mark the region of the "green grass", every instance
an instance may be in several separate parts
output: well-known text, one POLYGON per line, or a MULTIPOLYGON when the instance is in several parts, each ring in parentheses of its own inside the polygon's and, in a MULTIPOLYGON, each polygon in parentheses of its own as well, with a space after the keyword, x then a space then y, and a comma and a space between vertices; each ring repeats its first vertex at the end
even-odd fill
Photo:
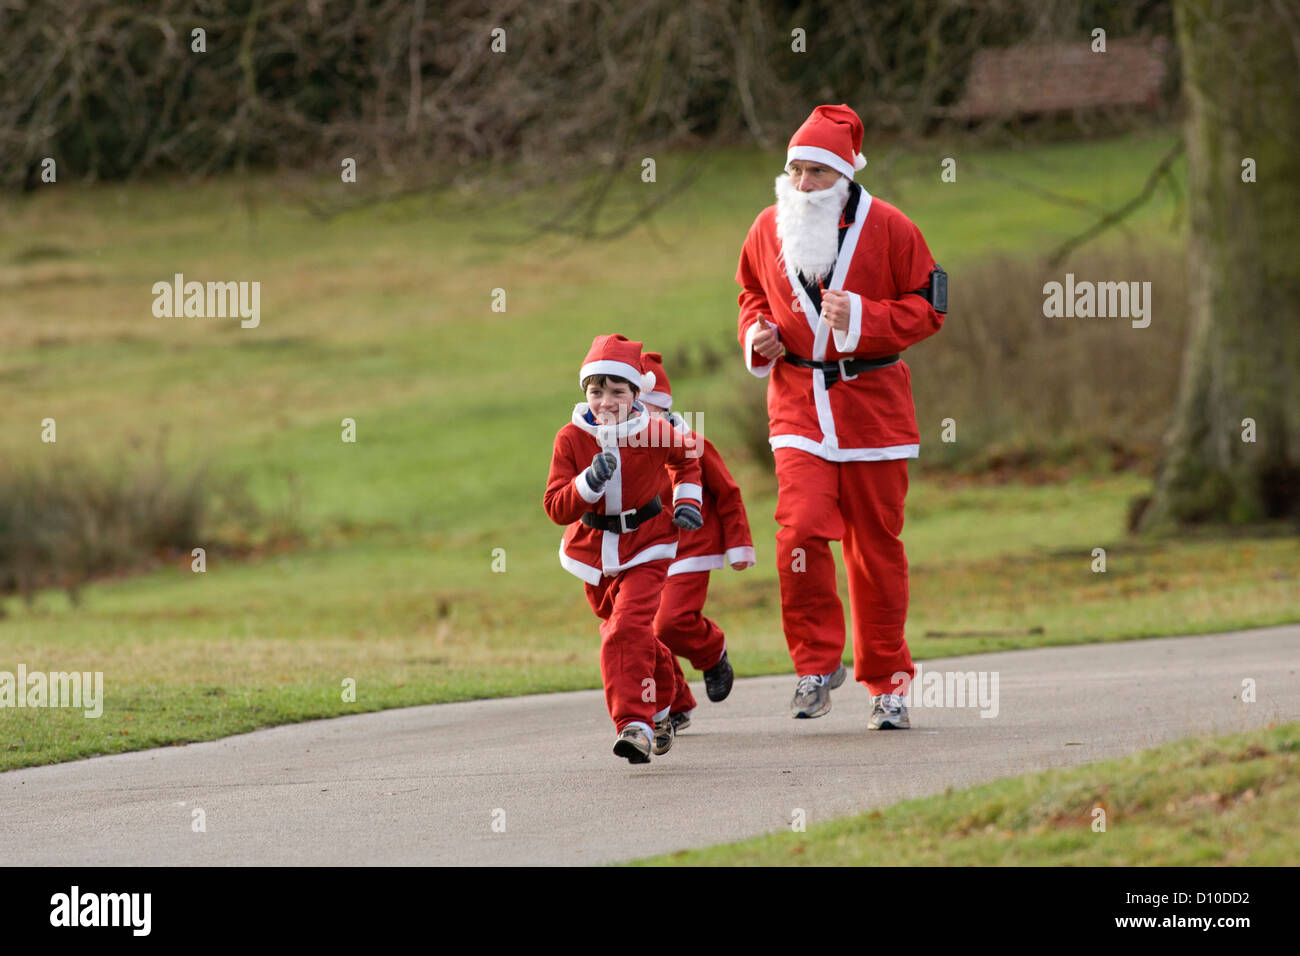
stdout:
MULTIPOLYGON (((0 769, 178 742, 204 740, 286 722, 397 706, 600 686, 596 629, 579 581, 559 570, 554 554, 561 529, 534 521, 515 534, 493 531, 413 536, 404 531, 326 534, 314 548, 234 562, 212 554, 205 574, 192 573, 188 557, 158 572, 91 586, 75 610, 60 592, 46 592, 29 611, 15 598, 4 604, 2 669, 104 671, 107 698, 103 717, 87 721, 78 710, 0 710, 0 769), (505 548, 506 572, 490 570, 495 547, 505 548), (356 679, 356 702, 342 701, 342 680, 356 679)), ((916 484, 904 533, 911 566, 910 644, 917 659, 1024 647, 1128 639, 1169 633, 1172 620, 1181 634, 1295 621, 1300 598, 1300 548, 1285 538, 1135 543, 1119 534, 1127 495, 1144 486, 1143 480, 1121 476, 1033 488, 999 487, 948 490, 936 485, 916 484), (1107 548, 1107 572, 1091 571, 1093 546, 1107 548), (979 515, 996 515, 996 533, 980 533, 979 515), (980 636, 926 636, 965 631, 994 631, 980 636)), ((732 659, 741 675, 788 673, 791 666, 780 629, 771 496, 757 495, 749 503, 761 566, 713 575, 708 611, 732 637, 732 659)))
MULTIPOLYGON (((768 202, 779 157, 739 151, 717 154, 702 178, 647 229, 601 244, 526 235, 557 194, 409 200, 318 222, 287 200, 276 178, 53 188, 1 210, 9 227, 0 237, 0 460, 16 466, 56 452, 39 441, 41 419, 58 420, 57 455, 111 460, 147 448, 163 428, 175 461, 209 460, 220 473, 245 473, 259 506, 300 515, 302 547, 234 562, 211 541, 206 574, 190 573, 188 557, 144 575, 89 585, 76 609, 58 592, 0 602, 0 670, 103 670, 107 711, 95 722, 62 710, 0 711, 0 769, 225 735, 272 724, 402 705, 599 686, 596 627, 577 580, 558 567, 559 534, 540 507, 553 436, 579 397, 575 371, 593 335, 618 329, 673 357, 682 346, 736 360, 734 271, 740 243, 756 211, 768 202), (178 271, 193 279, 262 281, 262 325, 245 331, 235 319, 155 319, 150 286, 178 271), (357 443, 340 442, 342 418, 357 420, 357 443), (507 289, 507 312, 491 312, 492 289, 507 289), (341 701, 340 682, 357 679, 357 702, 341 701), (505 549, 507 572, 492 572, 495 548, 505 549)), ((1058 485, 949 487, 913 476, 904 535, 913 572, 909 638, 917 658, 1020 647, 1250 627, 1300 620, 1300 554, 1292 537, 1130 543, 1123 532, 1127 500, 1150 487, 1141 475, 1079 475, 1058 485), (1093 547, 1108 549, 1107 573, 1090 571, 1093 547), (1006 631, 988 636, 927 638, 927 632, 1006 631)), ((982 165, 1108 206, 1134 193, 1171 140, 1169 132, 1008 152, 934 150, 898 157, 875 192, 905 208, 948 268, 994 252, 1042 250, 1087 225, 1089 216, 1021 192, 978 170, 982 165), (958 156, 959 182, 937 188, 939 157, 958 156)), ((762 402, 762 382, 709 372, 670 369, 679 406, 699 412, 744 489, 761 566, 713 576, 708 610, 734 638, 733 659, 742 675, 788 672, 773 558, 775 496, 770 471, 745 457, 734 402, 762 402)), ((1179 243, 1164 194, 1136 215, 1131 228, 1151 242, 1179 243)), ((647 186, 637 180, 613 200, 624 207, 647 186)), ((665 156, 658 171, 666 183, 677 161, 665 156)))
POLYGON ((1293 819, 1300 794, 1300 723, 1229 736, 1188 739, 1112 761, 1025 775, 930 797, 905 801, 865 814, 808 827, 806 832, 779 832, 740 842, 641 860, 642 865, 759 866, 877 866, 886 859, 889 866, 1291 866, 1300 854, 1300 839, 1293 819), (1104 831, 1094 828, 1098 808, 1104 811, 1104 831))

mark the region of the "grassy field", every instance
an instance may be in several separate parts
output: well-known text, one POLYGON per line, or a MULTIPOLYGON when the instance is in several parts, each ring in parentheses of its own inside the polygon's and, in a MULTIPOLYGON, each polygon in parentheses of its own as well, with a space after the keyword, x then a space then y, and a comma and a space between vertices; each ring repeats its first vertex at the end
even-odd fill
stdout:
POLYGON ((878 811, 808 827, 806 832, 779 832, 750 840, 639 861, 644 865, 759 866, 989 866, 1290 866, 1300 853, 1300 838, 1294 823, 1294 809, 1300 797, 1300 723, 1234 735, 1183 740, 1117 760, 999 780, 973 788, 898 803, 878 811))
MULTIPOLYGON (((557 566, 558 529, 540 507, 552 438, 577 400, 576 368, 594 334, 618 329, 661 351, 714 349, 735 364, 735 257, 747 226, 770 196, 776 158, 741 152, 718 155, 690 192, 645 230, 599 245, 529 234, 555 196, 507 195, 493 208, 481 194, 403 201, 317 222, 291 200, 275 178, 83 188, 64 184, 0 209, 8 227, 0 237, 0 460, 10 467, 137 455, 164 429, 174 462, 208 461, 219 473, 245 475, 258 506, 290 514, 301 535, 292 548, 263 547, 239 561, 211 540, 206 574, 191 573, 188 554, 140 575, 95 583, 75 608, 60 591, 0 602, 0 669, 104 671, 105 716, 93 721, 67 710, 0 710, 0 769, 226 735, 277 723, 410 704, 598 686, 595 626, 578 581, 557 566), (189 279, 262 281, 262 325, 242 330, 234 319, 155 319, 150 286, 179 272, 189 279), (44 417, 58 421, 57 445, 38 441, 44 417), (356 419, 357 443, 339 441, 343 417, 356 419), (490 311, 495 288, 507 290, 506 313, 490 311), (343 679, 357 680, 356 702, 340 699, 343 679), (506 572, 491 569, 496 548, 505 549, 506 572)), ((1124 535, 1127 502, 1150 487, 1142 472, 1077 472, 1058 483, 982 485, 913 477, 905 533, 913 579, 909 637, 916 657, 1267 625, 1300 619, 1300 548, 1272 528, 1233 538, 1135 542, 1124 535), (1091 571, 1094 547, 1107 548, 1107 573, 1091 571)), ((1010 186, 1005 176, 1039 182, 1107 208, 1130 196, 1169 144, 1169 135, 1136 135, 1109 141, 969 156, 971 169, 950 193, 933 187, 944 151, 898 156, 878 194, 905 207, 950 272, 993 251, 1021 256, 1066 239, 1091 218, 1010 186)), ((740 674, 788 672, 772 558, 774 489, 762 462, 744 455, 743 428, 727 410, 737 401, 762 402, 763 383, 694 366, 671 373, 680 406, 705 412, 706 432, 724 451, 745 492, 761 565, 714 576, 708 612, 727 629, 740 674)), ((1178 245, 1163 194, 1129 224, 1152 244, 1178 245)))

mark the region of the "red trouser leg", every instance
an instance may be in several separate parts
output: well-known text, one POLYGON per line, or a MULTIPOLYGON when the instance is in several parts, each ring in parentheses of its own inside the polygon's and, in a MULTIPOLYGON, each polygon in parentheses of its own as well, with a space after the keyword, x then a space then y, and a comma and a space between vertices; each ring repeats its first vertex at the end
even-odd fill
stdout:
POLYGON ((697 706, 697 702, 690 688, 683 671, 675 655, 672 655, 672 661, 674 676, 674 688, 673 713, 691 711, 697 706))
POLYGON ((661 560, 638 565, 611 577, 602 578, 599 584, 585 586, 589 602, 602 623, 601 670, 609 713, 619 731, 633 720, 653 724, 654 715, 671 707, 674 682, 671 653, 655 638, 653 623, 669 562, 661 560))
MULTIPOLYGON (((656 639, 656 648, 655 691, 654 698, 651 702, 655 709, 653 716, 661 719, 674 709, 689 709, 689 707, 674 708, 679 676, 681 680, 681 686, 685 686, 685 678, 681 673, 674 655, 664 644, 656 639)), ((691 694, 688 687, 686 693, 691 694)))
POLYGON ((844 527, 839 506, 839 465, 794 448, 777 448, 774 452, 779 490, 775 517, 780 527, 777 533, 777 561, 780 584, 783 629, 797 675, 824 674, 834 671, 841 663, 845 641, 844 611, 837 592, 835 563, 828 542, 843 537, 844 527))
POLYGON ((904 635, 908 606, 908 566, 901 535, 904 518, 904 502, 908 487, 907 459, 853 462, 840 464, 840 509, 845 527, 843 550, 849 584, 854 640, 855 680, 866 684, 872 694, 905 693, 915 672, 904 635), (905 679, 893 680, 895 674, 907 675, 905 679))
MULTIPOLYGON (((674 654, 688 658, 695 670, 706 671, 717 664, 725 647, 725 635, 717 624, 703 615, 702 610, 706 600, 709 581, 709 571, 697 571, 672 575, 667 578, 655 620, 656 635, 674 654)), ((674 711, 688 710, 697 705, 683 675, 678 686, 678 698, 674 703, 674 711)))

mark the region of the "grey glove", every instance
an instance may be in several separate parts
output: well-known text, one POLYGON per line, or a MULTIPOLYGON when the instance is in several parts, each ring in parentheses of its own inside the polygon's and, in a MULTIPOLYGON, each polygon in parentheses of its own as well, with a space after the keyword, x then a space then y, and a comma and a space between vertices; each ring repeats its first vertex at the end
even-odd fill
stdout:
POLYGON ((589 486, 595 491, 599 491, 612 475, 617 466, 617 458, 610 452, 603 452, 594 456, 591 465, 585 473, 585 478, 589 486))
POLYGON ((673 523, 680 528, 688 530, 696 530, 702 527, 703 521, 701 511, 693 504, 685 500, 675 505, 673 523))

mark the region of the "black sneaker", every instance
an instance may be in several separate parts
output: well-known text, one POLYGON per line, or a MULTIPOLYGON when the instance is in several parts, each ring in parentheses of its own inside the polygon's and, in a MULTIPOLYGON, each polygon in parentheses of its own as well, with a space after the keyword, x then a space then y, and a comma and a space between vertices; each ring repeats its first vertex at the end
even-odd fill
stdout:
POLYGON ((665 754, 670 750, 675 739, 676 726, 669 715, 654 724, 654 731, 653 754, 658 755, 665 754))
POLYGON ((671 713, 669 717, 675 732, 679 733, 691 725, 691 720, 693 709, 690 711, 671 713))
POLYGON ((704 678, 707 696, 711 702, 719 702, 725 699, 731 691, 734 679, 734 672, 728 660, 725 648, 721 657, 716 665, 704 672, 704 678))
POLYGON ((613 750, 614 754, 627 759, 630 763, 637 764, 650 763, 651 742, 641 728, 633 726, 628 726, 618 735, 613 750))

